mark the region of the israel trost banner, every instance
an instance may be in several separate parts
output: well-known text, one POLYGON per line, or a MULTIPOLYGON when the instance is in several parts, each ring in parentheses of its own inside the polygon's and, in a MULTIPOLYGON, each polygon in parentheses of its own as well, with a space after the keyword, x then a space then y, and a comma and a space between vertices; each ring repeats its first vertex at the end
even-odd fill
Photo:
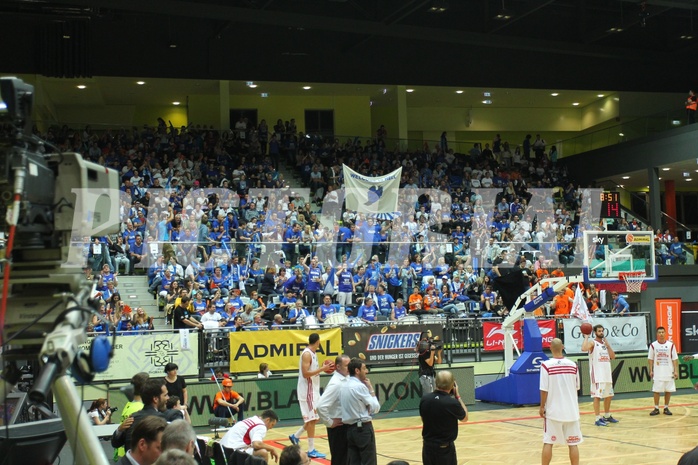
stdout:
POLYGON ((398 203, 398 194, 402 168, 400 168, 384 176, 374 177, 365 176, 354 171, 345 165, 343 167, 345 190, 346 208, 354 211, 371 214, 372 213, 391 213, 397 211, 398 203))

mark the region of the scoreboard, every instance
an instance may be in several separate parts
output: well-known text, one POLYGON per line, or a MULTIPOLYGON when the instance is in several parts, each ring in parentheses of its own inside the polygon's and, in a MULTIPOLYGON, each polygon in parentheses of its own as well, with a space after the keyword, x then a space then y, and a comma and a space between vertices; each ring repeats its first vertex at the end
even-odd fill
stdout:
POLYGON ((600 211, 600 218, 621 218, 620 195, 618 192, 600 192, 600 202, 601 206, 600 211))

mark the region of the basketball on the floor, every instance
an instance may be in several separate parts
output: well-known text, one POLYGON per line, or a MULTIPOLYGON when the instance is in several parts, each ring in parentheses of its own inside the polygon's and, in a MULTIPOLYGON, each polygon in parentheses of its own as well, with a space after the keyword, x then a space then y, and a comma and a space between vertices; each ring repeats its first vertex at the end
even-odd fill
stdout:
POLYGON ((335 364, 334 363, 331 359, 326 359, 323 364, 325 366, 330 366, 330 370, 327 371, 327 373, 331 374, 335 372, 336 368, 335 364))
POLYGON ((593 328, 591 324, 587 322, 585 322, 581 324, 580 329, 582 333, 586 335, 590 335, 592 332, 593 328))

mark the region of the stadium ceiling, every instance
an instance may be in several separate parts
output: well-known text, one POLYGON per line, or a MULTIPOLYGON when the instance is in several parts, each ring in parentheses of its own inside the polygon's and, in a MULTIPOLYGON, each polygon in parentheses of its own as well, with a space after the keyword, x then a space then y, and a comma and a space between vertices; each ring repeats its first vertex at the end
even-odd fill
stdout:
POLYGON ((0 3, 0 67, 5 70, 56 77, 122 76, 336 83, 383 83, 442 86, 562 89, 605 89, 631 91, 685 91, 694 84, 698 69, 695 58, 698 34, 694 34, 693 20, 698 4, 688 0, 660 1, 576 0, 111 0, 6 0, 0 3))

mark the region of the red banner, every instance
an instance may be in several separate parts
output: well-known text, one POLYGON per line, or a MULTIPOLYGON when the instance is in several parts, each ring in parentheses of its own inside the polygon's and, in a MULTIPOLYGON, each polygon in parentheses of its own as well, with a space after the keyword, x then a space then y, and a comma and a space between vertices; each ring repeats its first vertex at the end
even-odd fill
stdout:
POLYGON ((549 348, 552 341, 556 336, 556 328, 557 320, 538 320, 537 322, 541 333, 542 339, 542 348, 549 348))
MULTIPOLYGON (((504 333, 501 323, 487 322, 483 322, 484 351, 504 351, 504 333)), ((556 336, 556 320, 538 320, 537 323, 541 332, 543 348, 549 348, 552 341, 556 336)), ((514 324, 515 331, 513 335, 518 348, 523 350, 522 324, 520 320, 514 324)))
POLYGON ((678 353, 682 353, 681 342, 681 299, 655 299, 656 315, 656 321, 657 327, 661 326, 665 328, 668 340, 672 341, 675 345, 678 353))
MULTIPOLYGON (((501 323, 487 322, 483 322, 483 331, 484 341, 483 346, 485 351, 504 351, 504 331, 501 323)), ((523 349, 523 340, 521 326, 521 321, 517 321, 514 326, 514 331, 513 335, 516 345, 519 349, 523 349)))

